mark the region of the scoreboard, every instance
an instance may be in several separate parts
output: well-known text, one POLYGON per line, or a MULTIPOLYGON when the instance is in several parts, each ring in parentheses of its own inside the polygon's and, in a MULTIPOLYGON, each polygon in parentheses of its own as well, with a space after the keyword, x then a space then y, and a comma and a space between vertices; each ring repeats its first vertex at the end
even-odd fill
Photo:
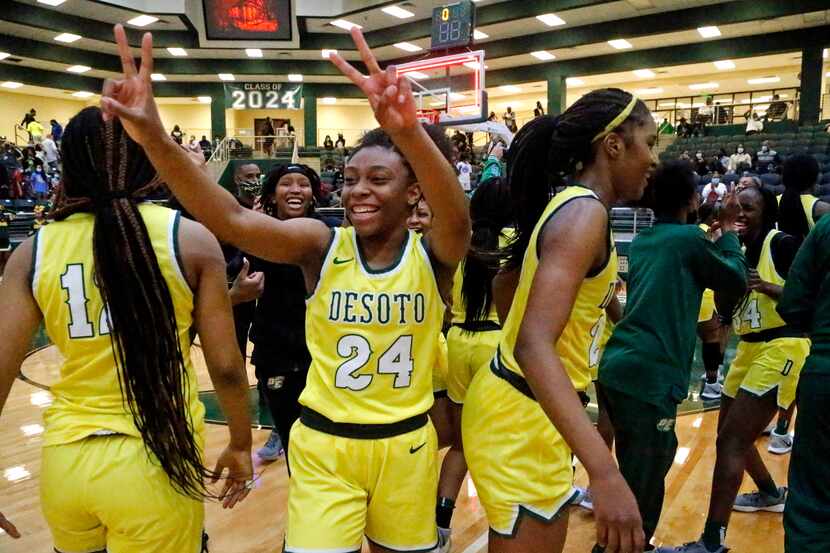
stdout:
POLYGON ((459 46, 467 46, 472 42, 475 23, 475 7, 471 0, 463 0, 458 3, 437 7, 433 11, 431 45, 432 50, 441 49, 446 49, 459 46))

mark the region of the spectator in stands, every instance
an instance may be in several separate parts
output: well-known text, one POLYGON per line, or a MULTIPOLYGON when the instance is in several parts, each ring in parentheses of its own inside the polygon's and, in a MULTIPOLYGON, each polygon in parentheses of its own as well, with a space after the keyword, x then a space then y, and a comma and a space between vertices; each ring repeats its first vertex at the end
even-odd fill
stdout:
POLYGON ((776 171, 781 161, 777 152, 771 148, 769 141, 765 140, 762 144, 761 149, 756 153, 755 160, 755 164, 754 168, 757 173, 762 174, 776 171))
POLYGON ((326 150, 333 150, 334 148, 334 143, 330 135, 326 135, 323 142, 323 148, 326 150))
POLYGON ((198 153, 202 153, 201 147, 197 141, 195 135, 191 135, 187 147, 191 152, 198 153))
POLYGON ((46 136, 41 145, 44 152, 47 165, 52 172, 57 171, 59 158, 59 151, 52 134, 51 133, 46 136))
POLYGON ((182 145, 183 143, 183 137, 184 135, 179 126, 180 125, 175 125, 171 132, 171 136, 177 144, 182 145))
POLYGON ((681 160, 687 161, 690 163, 692 162, 692 158, 689 151, 688 150, 684 150, 680 156, 677 158, 681 160))
POLYGON ((199 142, 199 146, 205 158, 205 161, 209 159, 212 152, 212 146, 210 141, 206 137, 206 135, 202 135, 201 139, 199 142))
POLYGON ((681 138, 687 138, 691 136, 692 131, 692 127, 685 118, 686 117, 681 117, 678 124, 676 129, 677 135, 681 138))
POLYGON ((658 135, 667 134, 669 135, 674 134, 675 130, 667 118, 664 118, 662 122, 658 128, 658 135))
POLYGON ((34 147, 35 152, 35 156, 39 159, 41 163, 40 165, 44 168, 47 164, 46 155, 41 144, 36 144, 34 147))
POLYGON ((696 173, 700 176, 706 175, 709 171, 709 166, 705 159, 702 151, 697 151, 694 159, 692 162, 696 173))
POLYGON ((699 108, 693 131, 696 136, 703 136, 705 133, 705 129, 707 124, 713 121, 714 110, 712 104, 712 97, 710 96, 706 98, 706 104, 699 108))
POLYGON ((517 132, 516 116, 511 107, 507 105, 506 111, 502 116, 505 126, 512 132, 517 132))
POLYGON ((346 143, 342 133, 338 133, 338 137, 336 141, 335 142, 335 149, 345 149, 346 143))
POLYGON ((541 103, 541 101, 537 101, 536 104, 536 108, 534 109, 538 109, 541 116, 545 115, 545 111, 541 103))
POLYGON ((719 173, 715 173, 712 177, 710 182, 705 185, 702 194, 702 198, 705 203, 713 204, 717 202, 722 202, 725 195, 727 194, 728 190, 725 184, 721 182, 719 173))
POLYGON ((762 183, 759 177, 745 172, 738 182, 735 189, 736 194, 747 188, 762 188, 762 183))
POLYGON ((757 134, 763 131, 764 127, 763 123, 755 112, 751 111, 747 116, 747 120, 746 135, 750 135, 757 134))
POLYGON ((729 164, 730 156, 726 151, 725 148, 721 147, 717 155, 718 165, 711 169, 710 168, 711 172, 716 172, 723 173, 727 172, 729 164))
POLYGON ((265 137, 263 141, 263 146, 264 152, 267 157, 271 157, 273 151, 274 137, 276 133, 274 126, 270 117, 266 117, 265 122, 262 129, 262 135, 265 137))
POLYGON ((32 172, 37 167, 43 165, 43 161, 37 156, 34 147, 30 146, 24 150, 23 154, 23 158, 21 160, 21 164, 23 171, 28 172, 32 172))
POLYGON ((0 153, 0 165, 4 166, 10 177, 15 171, 22 169, 19 159, 23 156, 20 153, 12 144, 8 143, 4 144, 2 153, 0 153))
POLYGON ((787 158, 783 165, 782 179, 785 189, 779 200, 778 229, 797 238, 803 240, 819 219, 830 211, 830 205, 816 198, 813 194, 819 173, 819 165, 813 156, 806 154, 796 154, 787 158))
POLYGON ((25 129, 30 122, 36 118, 36 112, 35 108, 31 108, 30 111, 25 114, 21 122, 20 126, 25 129))
POLYGON ((780 100, 779 94, 774 94, 771 103, 766 112, 765 121, 776 120, 786 120, 789 106, 786 102, 780 100))
POLYGON ((467 192, 471 191, 472 166, 469 161, 469 154, 465 152, 461 155, 460 159, 456 165, 456 169, 460 183, 464 191, 467 192))
POLYGON ((488 121, 493 121, 493 122, 497 121, 497 117, 495 112, 493 111, 491 111, 488 117, 488 121))
POLYGON ((33 197, 38 200, 43 200, 47 198, 49 194, 49 186, 43 166, 41 165, 36 167, 36 169, 29 175, 31 192, 33 197))
POLYGON ((44 133, 44 128, 42 124, 33 116, 30 122, 27 124, 26 129, 30 136, 31 143, 38 144, 42 141, 44 133))
POLYGON ((52 139, 58 145, 60 144, 63 132, 63 128, 57 120, 51 118, 50 122, 52 139))
POLYGON ((736 149, 736 152, 729 157, 728 167, 727 168, 728 172, 741 173, 751 168, 752 163, 752 159, 750 155, 746 153, 743 144, 739 144, 736 149))

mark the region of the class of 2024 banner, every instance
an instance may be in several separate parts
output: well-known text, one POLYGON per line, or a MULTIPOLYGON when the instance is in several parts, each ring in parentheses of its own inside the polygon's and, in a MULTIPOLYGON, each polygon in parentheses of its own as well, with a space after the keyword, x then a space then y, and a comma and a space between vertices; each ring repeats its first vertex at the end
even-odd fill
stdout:
POLYGON ((224 84, 225 94, 225 109, 243 110, 248 109, 288 109, 299 110, 302 106, 302 84, 270 82, 234 82, 224 84))

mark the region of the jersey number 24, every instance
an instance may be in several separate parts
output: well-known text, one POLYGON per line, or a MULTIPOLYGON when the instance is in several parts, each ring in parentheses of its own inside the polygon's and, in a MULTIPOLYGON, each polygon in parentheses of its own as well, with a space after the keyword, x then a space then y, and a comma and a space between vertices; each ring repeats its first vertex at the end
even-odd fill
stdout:
MULTIPOLYGON (((337 352, 340 357, 349 358, 339 366, 335 375, 335 386, 339 388, 360 391, 366 389, 371 383, 374 378, 374 374, 359 374, 359 371, 367 365, 373 352, 370 343, 363 336, 351 334, 341 337, 337 345, 337 352)), ((378 358, 377 363, 376 374, 382 374, 395 375, 393 388, 404 388, 410 385, 413 368, 412 347, 413 336, 409 335, 402 335, 378 358)))

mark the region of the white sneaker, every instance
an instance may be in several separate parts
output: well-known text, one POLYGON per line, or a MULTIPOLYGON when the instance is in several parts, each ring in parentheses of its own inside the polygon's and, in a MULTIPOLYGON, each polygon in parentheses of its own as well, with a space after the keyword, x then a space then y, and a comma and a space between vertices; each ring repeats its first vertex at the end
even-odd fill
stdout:
POLYGON ((770 435, 770 439, 768 447, 768 451, 775 454, 781 455, 789 453, 792 449, 793 441, 793 435, 789 433, 783 435, 779 434, 773 429, 770 435))
POLYGON ((435 548, 436 553, 450 553, 451 547, 451 529, 445 529, 438 526, 438 545, 436 549, 435 548))
POLYGON ((710 383, 705 381, 700 396, 702 400, 709 401, 721 400, 723 386, 720 382, 710 383))
POLYGON ((571 503, 571 504, 580 506, 581 507, 593 511, 593 504, 592 495, 590 489, 576 487, 579 494, 575 496, 571 503))

